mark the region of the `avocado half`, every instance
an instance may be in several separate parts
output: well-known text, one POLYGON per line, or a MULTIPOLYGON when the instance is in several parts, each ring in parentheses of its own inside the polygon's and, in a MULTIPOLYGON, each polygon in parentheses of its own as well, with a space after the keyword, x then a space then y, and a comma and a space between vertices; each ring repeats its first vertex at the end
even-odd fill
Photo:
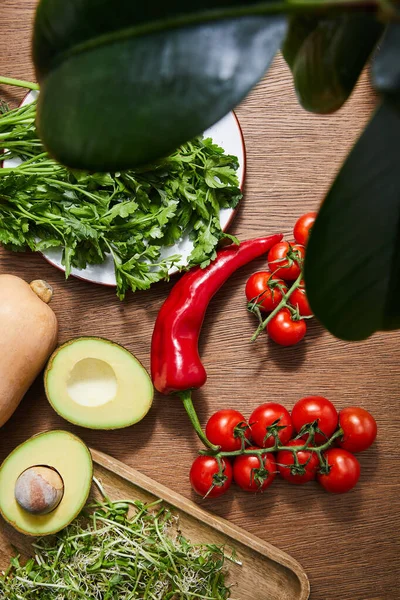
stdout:
MULTIPOLYGON (((93 472, 92 458, 89 449, 78 437, 66 431, 56 430, 39 434, 29 439, 16 448, 4 461, 0 468, 0 511, 5 520, 22 533, 33 536, 40 536, 54 534, 69 524, 82 510, 87 500, 91 487, 93 472), (21 506, 17 500, 16 493, 19 477, 33 468, 47 467, 58 474, 62 482, 63 488, 61 498, 54 510, 45 514, 33 514, 21 506)), ((33 493, 37 492, 33 485, 33 493)))
POLYGON ((72 340, 57 348, 50 358, 44 376, 46 394, 49 402, 57 413, 71 423, 91 429, 115 429, 127 427, 140 421, 148 412, 152 404, 154 389, 148 373, 138 360, 127 350, 118 344, 102 338, 90 337, 80 337, 72 340))

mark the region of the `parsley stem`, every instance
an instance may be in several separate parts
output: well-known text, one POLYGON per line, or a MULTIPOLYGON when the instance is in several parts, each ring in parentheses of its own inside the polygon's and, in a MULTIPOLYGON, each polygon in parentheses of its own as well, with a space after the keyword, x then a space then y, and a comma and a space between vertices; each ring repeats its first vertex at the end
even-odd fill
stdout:
POLYGON ((39 90, 39 85, 36 83, 31 82, 17 79, 0 76, 0 85, 8 85, 13 86, 22 87, 26 89, 37 90, 39 90))

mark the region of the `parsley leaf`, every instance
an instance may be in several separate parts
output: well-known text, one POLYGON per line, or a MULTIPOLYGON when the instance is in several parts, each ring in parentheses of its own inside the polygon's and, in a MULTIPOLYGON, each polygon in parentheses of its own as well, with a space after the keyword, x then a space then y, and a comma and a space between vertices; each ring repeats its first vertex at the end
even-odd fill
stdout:
POLYGON ((122 299, 128 290, 145 290, 160 279, 168 279, 169 270, 176 265, 180 268, 181 255, 165 256, 161 251, 176 243, 185 235, 189 235, 194 247, 189 258, 189 266, 198 265, 205 266, 215 258, 217 245, 223 237, 228 237, 236 244, 236 238, 222 233, 219 217, 221 208, 235 207, 242 197, 237 178, 238 159, 228 155, 210 139, 197 138, 183 145, 170 155, 155 163, 133 170, 117 173, 91 173, 66 169, 51 159, 42 146, 35 129, 36 101, 28 105, 3 113, 0 107, 0 152, 4 150, 3 158, 19 157, 21 163, 18 167, 0 169, 0 243, 15 251, 30 249, 43 252, 50 248, 62 248, 66 278, 70 275, 72 268, 84 269, 87 265, 101 264, 110 253, 114 261, 118 296, 122 299))

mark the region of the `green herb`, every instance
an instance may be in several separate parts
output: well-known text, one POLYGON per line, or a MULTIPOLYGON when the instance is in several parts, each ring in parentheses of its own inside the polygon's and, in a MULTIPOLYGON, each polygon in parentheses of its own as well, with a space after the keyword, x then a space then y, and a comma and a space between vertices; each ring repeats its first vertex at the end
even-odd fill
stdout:
POLYGON ((194 598, 208 600, 222 600, 230 597, 229 589, 225 583, 225 556, 223 547, 210 544, 204 545, 192 544, 180 534, 176 517, 159 500, 147 505, 139 501, 122 500, 114 502, 106 498, 100 483, 96 482, 104 497, 104 501, 92 504, 86 516, 76 520, 53 538, 42 538, 33 544, 35 556, 22 565, 19 555, 12 558, 8 569, 0 578, 0 597, 9 600, 37 599, 44 600, 128 600, 179 600, 194 598))
POLYGON ((0 115, 0 150, 4 150, 3 159, 23 159, 19 166, 0 169, 0 243, 15 251, 45 251, 50 248, 62 248, 66 277, 70 275, 72 267, 82 269, 91 264, 102 264, 110 254, 114 262, 118 295, 122 300, 127 290, 144 290, 157 281, 168 278, 168 272, 174 265, 179 267, 182 259, 177 253, 168 257, 164 249, 174 244, 185 234, 189 234, 194 246, 188 266, 199 264, 204 267, 215 257, 216 247, 221 238, 228 237, 236 242, 235 238, 222 232, 219 219, 221 208, 235 207, 241 198, 237 177, 238 159, 228 155, 210 139, 197 138, 185 144, 168 157, 139 169, 117 173, 91 173, 66 169, 50 158, 42 146, 35 129, 36 101, 0 115))

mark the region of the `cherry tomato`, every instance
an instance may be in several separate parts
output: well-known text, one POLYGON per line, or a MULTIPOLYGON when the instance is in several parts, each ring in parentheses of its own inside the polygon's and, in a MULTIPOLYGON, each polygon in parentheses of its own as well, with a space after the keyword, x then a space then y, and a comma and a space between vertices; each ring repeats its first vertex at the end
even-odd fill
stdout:
POLYGON ((326 398, 319 396, 308 396, 298 401, 293 408, 291 415, 293 426, 298 433, 304 425, 317 421, 318 427, 325 435, 318 433, 315 434, 315 444, 322 444, 327 441, 337 429, 338 423, 338 414, 333 404, 326 398))
POLYGON ((300 316, 312 316, 313 313, 307 299, 306 292, 304 287, 299 287, 291 294, 289 302, 293 307, 298 308, 300 316))
POLYGON ((209 441, 220 447, 220 450, 228 452, 238 450, 242 447, 240 429, 246 438, 250 438, 250 430, 246 423, 244 416, 238 411, 231 409, 224 409, 218 411, 209 418, 206 427, 206 435, 209 441))
POLYGON ((232 482, 232 466, 228 460, 222 459, 224 467, 222 478, 219 474, 219 468, 217 460, 213 457, 204 455, 197 457, 193 463, 190 472, 190 481, 193 489, 198 495, 214 498, 221 496, 228 490, 232 482))
POLYGON ((325 474, 321 473, 317 474, 317 479, 324 489, 331 493, 345 493, 352 489, 358 482, 360 475, 360 465, 356 457, 346 450, 339 448, 332 448, 323 453, 330 466, 329 473, 325 474))
POLYGON ((269 402, 260 406, 255 409, 250 417, 249 422, 251 429, 251 437, 257 446, 267 448, 275 445, 275 439, 272 434, 267 437, 267 428, 276 423, 278 427, 277 431, 280 442, 284 445, 291 439, 293 432, 293 428, 291 418, 289 413, 285 407, 277 403, 269 402))
POLYGON ((245 292, 248 302, 254 302, 259 306, 260 310, 268 312, 273 310, 279 304, 282 299, 283 294, 287 292, 287 287, 284 281, 274 276, 268 271, 254 273, 248 280, 246 284, 245 292))
POLYGON ((302 262, 305 255, 305 250, 304 246, 295 243, 291 244, 287 242, 279 242, 271 248, 268 254, 268 265, 271 272, 276 276, 289 281, 297 279, 301 271, 301 267, 297 261, 302 262))
MULTIPOLYGON (((290 483, 299 485, 315 479, 320 463, 316 453, 307 450, 297 451, 297 457, 299 465, 294 466, 295 462, 293 453, 289 450, 280 450, 277 455, 277 463, 280 474, 284 479, 290 483)), ((304 445, 305 439, 297 439, 295 440, 290 440, 285 446, 300 446, 304 445)))
MULTIPOLYGON (((270 453, 261 454, 261 461, 258 455, 254 454, 245 454, 237 456, 234 461, 233 468, 233 480, 244 490, 250 492, 255 492, 264 490, 271 485, 276 476, 277 468, 274 458, 270 453)), ((252 446, 249 450, 258 449, 252 446)))
POLYGON ((288 346, 295 345, 303 339, 306 333, 307 327, 305 321, 302 319, 294 319, 289 309, 285 307, 280 310, 269 322, 266 329, 269 336, 273 341, 283 346, 288 346))
POLYGON ((317 212, 311 212, 301 216, 297 221, 294 227, 293 231, 295 240, 300 244, 306 246, 309 238, 311 228, 313 226, 317 216, 317 212))
POLYGON ((373 416, 367 411, 360 407, 348 407, 340 411, 339 416, 339 425, 343 430, 343 436, 336 441, 340 447, 350 452, 356 453, 361 452, 369 448, 374 441, 377 435, 377 425, 373 416))

